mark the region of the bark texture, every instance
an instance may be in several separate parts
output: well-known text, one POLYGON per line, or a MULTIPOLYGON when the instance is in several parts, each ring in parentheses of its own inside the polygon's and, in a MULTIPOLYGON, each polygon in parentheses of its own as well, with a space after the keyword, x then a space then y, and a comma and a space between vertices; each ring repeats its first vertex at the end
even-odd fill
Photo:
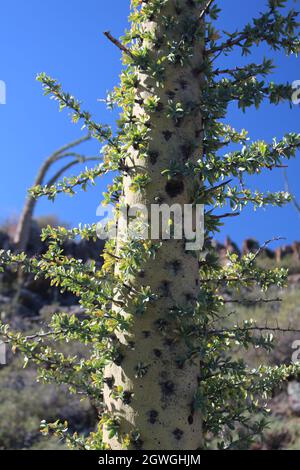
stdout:
MULTIPOLYGON (((150 302, 144 314, 135 317, 130 333, 118 336, 120 356, 120 362, 111 364, 106 368, 104 398, 108 412, 120 420, 120 434, 109 440, 108 433, 104 427, 104 438, 113 450, 122 449, 122 435, 129 434, 135 436, 130 448, 150 450, 174 450, 178 449, 195 450, 202 446, 202 422, 200 414, 195 408, 194 401, 200 376, 200 359, 189 360, 187 344, 180 331, 193 322, 193 318, 177 319, 170 313, 174 306, 193 306, 199 290, 199 266, 197 254, 185 251, 185 240, 165 240, 158 252, 156 258, 147 262, 139 276, 130 281, 137 288, 148 285, 158 297, 156 301, 150 302), (122 386, 127 398, 126 402, 112 397, 112 386, 122 386)), ((177 120, 168 115, 167 111, 170 101, 179 102, 188 107, 201 102, 201 67, 203 63, 203 40, 198 31, 193 40, 191 56, 184 64, 165 62, 164 87, 158 87, 151 75, 140 73, 136 98, 135 117, 141 117, 146 113, 143 104, 146 98, 153 94, 159 97, 160 109, 150 117, 148 158, 141 157, 138 151, 133 149, 127 163, 137 171, 148 174, 151 180, 143 192, 133 192, 131 188, 131 176, 125 176, 123 204, 129 206, 139 203, 147 205, 158 203, 183 205, 192 203, 194 186, 193 178, 180 174, 169 180, 161 173, 175 162, 184 165, 188 160, 192 162, 201 158, 203 134, 203 125, 200 111, 195 111, 177 120)), ((178 44, 184 35, 187 27, 205 25, 200 15, 204 7, 197 2, 184 0, 168 0, 156 18, 142 26, 154 32, 160 44, 159 48, 147 43, 151 50, 151 56, 155 60, 169 52, 170 44, 178 44), (167 28, 163 17, 171 18, 175 26, 167 28)))

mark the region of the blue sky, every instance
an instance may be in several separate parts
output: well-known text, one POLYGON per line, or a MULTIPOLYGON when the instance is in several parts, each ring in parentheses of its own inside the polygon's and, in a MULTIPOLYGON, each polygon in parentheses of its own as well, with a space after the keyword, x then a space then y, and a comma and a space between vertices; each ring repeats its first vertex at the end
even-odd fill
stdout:
MULTIPOLYGON (((61 82, 65 90, 71 92, 84 103, 84 108, 92 112, 96 120, 113 124, 115 116, 106 110, 104 105, 97 100, 104 97, 118 82, 121 64, 119 51, 102 35, 103 31, 109 30, 116 36, 120 36, 126 27, 130 0, 54 0, 50 2, 12 0, 2 3, 0 35, 1 52, 0 65, 0 80, 5 81, 7 88, 7 105, 0 105, 0 124, 1 128, 0 153, 2 174, 0 192, 0 217, 2 221, 9 216, 16 215, 20 212, 26 193, 43 158, 62 145, 81 135, 80 127, 70 123, 67 113, 58 113, 57 106, 42 94, 40 84, 35 81, 36 74, 43 71, 61 82)), ((244 238, 253 236, 262 241, 277 236, 284 236, 290 241, 300 238, 300 217, 290 205, 283 209, 272 208, 255 212, 247 208, 241 217, 229 220, 218 238, 222 240, 227 234, 240 243, 244 238)), ((243 114, 233 106, 227 121, 237 128, 247 128, 252 139, 279 137, 290 131, 300 132, 300 106, 290 109, 286 104, 276 108, 265 104, 259 111, 252 109, 243 114)), ((101 200, 107 180, 100 180, 96 187, 85 193, 80 193, 74 198, 60 196, 54 204, 46 200, 39 200, 37 214, 56 214, 63 220, 73 225, 96 222, 96 209, 101 200)), ((219 24, 224 30, 233 31, 247 22, 265 8, 265 0, 252 0, 248 2, 237 0, 225 0, 219 24)), ((272 79, 281 82, 300 80, 299 58, 286 58, 283 54, 270 54, 276 58, 277 69, 272 79)), ((284 185, 281 169, 248 180, 251 187, 263 190, 282 190, 284 185)), ((254 49, 253 55, 245 60, 237 54, 221 60, 220 65, 238 65, 248 61, 256 62, 269 53, 266 48, 254 49)), ((291 187, 300 200, 300 190, 298 179, 300 168, 300 151, 297 159, 290 163, 288 171, 291 187)), ((83 147, 88 154, 96 154, 100 151, 96 143, 90 143, 83 147)), ((300 10, 299 2, 290 1, 290 5, 296 4, 300 10)))

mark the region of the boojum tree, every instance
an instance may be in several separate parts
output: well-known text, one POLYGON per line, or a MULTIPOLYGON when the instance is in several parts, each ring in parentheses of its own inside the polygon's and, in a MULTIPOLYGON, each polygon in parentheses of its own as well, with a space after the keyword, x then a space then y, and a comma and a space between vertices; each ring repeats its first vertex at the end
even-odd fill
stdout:
POLYGON ((46 228, 42 238, 48 242, 48 251, 40 258, 28 259, 25 254, 1 253, 1 265, 11 265, 50 279, 52 284, 76 294, 85 312, 84 320, 64 314, 54 315, 48 329, 26 338, 2 324, 2 337, 39 365, 42 380, 68 384, 71 392, 86 395, 99 409, 99 430, 87 437, 68 434, 66 423, 42 424, 43 430, 65 437, 72 447, 87 449, 197 449, 213 445, 223 448, 246 448, 266 427, 267 399, 278 384, 299 372, 298 365, 250 368, 243 360, 230 357, 232 346, 272 348, 272 334, 251 320, 239 325, 224 323, 226 317, 224 287, 231 291, 232 302, 248 302, 244 287, 259 286, 263 296, 251 302, 277 301, 266 296, 266 291, 273 285, 284 287, 287 273, 282 268, 265 271, 255 263, 260 251, 240 258, 228 254, 228 263, 221 266, 211 244, 211 237, 221 227, 223 217, 238 215, 245 206, 283 205, 291 199, 285 192, 263 194, 246 188, 244 176, 282 167, 282 160, 294 157, 300 145, 300 135, 291 133, 278 140, 249 142, 246 130, 238 131, 225 122, 229 105, 234 102, 242 111, 267 101, 275 105, 292 99, 292 86, 267 81, 266 77, 274 68, 271 60, 223 69, 218 66, 218 58, 238 49, 248 57, 252 49, 264 43, 271 49, 284 51, 287 55, 299 53, 297 12, 286 10, 286 0, 268 0, 265 11, 239 31, 221 34, 213 25, 220 12, 215 0, 131 0, 131 28, 120 41, 107 32, 106 36, 122 51, 124 64, 120 85, 107 98, 107 105, 122 107, 117 133, 94 121, 74 97, 63 91, 57 81, 43 74, 39 76, 46 93, 53 96, 62 108, 71 109, 74 122, 81 121, 91 134, 102 143, 103 163, 51 186, 32 188, 34 197, 47 196, 52 200, 60 193, 74 194, 76 186, 85 189, 105 173, 118 172, 105 195, 105 201, 114 203, 117 217, 121 207, 131 207, 139 203, 148 209, 152 204, 205 205, 205 243, 201 252, 186 249, 186 241, 173 238, 110 240, 106 244, 103 267, 99 269, 95 263, 86 264, 64 255, 62 245, 67 238, 96 238, 97 226, 82 226, 73 230, 46 228), (55 344, 66 341, 82 341, 90 352, 85 359, 64 355, 55 344), (224 214, 218 209, 229 205, 232 211, 224 214), (243 144, 236 150, 231 150, 235 144, 243 144))

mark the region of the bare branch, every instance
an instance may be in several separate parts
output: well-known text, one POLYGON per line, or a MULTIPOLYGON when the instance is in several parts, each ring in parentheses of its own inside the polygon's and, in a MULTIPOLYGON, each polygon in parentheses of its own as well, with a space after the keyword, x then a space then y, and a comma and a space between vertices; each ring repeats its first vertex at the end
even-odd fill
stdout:
POLYGON ((206 193, 214 192, 218 190, 219 189, 224 187, 232 182, 232 179, 228 180, 218 185, 213 187, 206 190, 206 193))
POLYGON ((208 11, 210 7, 214 0, 209 0, 201 13, 199 19, 202 20, 204 16, 208 11))
POLYGON ((133 59, 135 59, 135 58, 131 51, 123 45, 120 41, 113 37, 109 31, 107 31, 103 33, 107 38, 109 40, 118 48, 123 52, 129 56, 133 59))
MULTIPOLYGON (((43 163, 40 168, 37 175, 33 186, 38 186, 43 185, 47 174, 52 165, 64 158, 71 157, 75 158, 75 160, 64 167, 51 178, 50 182, 53 184, 62 173, 74 165, 83 161, 87 161, 86 158, 79 154, 74 152, 69 151, 91 139, 91 135, 88 134, 83 137, 67 144, 62 147, 49 156, 43 163)), ((14 242, 18 251, 25 251, 27 246, 34 212, 36 204, 36 200, 32 195, 28 195, 25 202, 17 227, 14 239, 14 242)))
MULTIPOLYGON (((46 186, 50 187, 55 184, 55 183, 61 176, 65 174, 67 170, 78 164, 81 164, 86 163, 90 161, 98 161, 101 159, 98 157, 87 157, 80 155, 77 156, 79 157, 71 162, 70 162, 59 170, 48 182, 46 186)), ((71 154, 67 155, 71 157, 71 154)))
POLYGON ((253 263, 265 248, 271 243, 277 241, 286 240, 286 238, 282 237, 275 237, 271 239, 266 241, 263 245, 261 245, 254 255, 250 262, 253 263))
POLYGON ((248 304, 250 305, 260 303, 267 303, 280 302, 284 301, 280 298, 268 299, 261 298, 259 299, 253 299, 255 300, 249 299, 243 299, 237 300, 239 299, 232 299, 224 300, 221 302, 231 304, 229 303, 243 304, 247 305, 248 304))
POLYGON ((240 215, 240 213, 238 212, 236 213, 227 213, 220 215, 210 215, 211 218, 216 219, 222 219, 232 217, 236 217, 240 215))
POLYGON ((270 327, 266 326, 265 327, 257 326, 252 326, 246 327, 248 326, 244 327, 238 327, 231 329, 226 329, 226 328, 219 330, 213 330, 206 332, 209 334, 222 334, 238 332, 252 331, 267 332, 272 332, 291 333, 300 333, 300 329, 288 328, 283 328, 278 326, 274 327, 270 327))
POLYGON ((291 193, 288 179, 286 170, 284 170, 285 189, 291 196, 292 198, 292 202, 295 208, 300 215, 300 205, 293 194, 291 193))
POLYGON ((85 142, 91 140, 91 138, 92 138, 90 134, 87 134, 87 135, 74 141, 67 144, 62 147, 53 153, 49 158, 55 158, 55 156, 58 156, 62 154, 75 147, 76 147, 85 142))

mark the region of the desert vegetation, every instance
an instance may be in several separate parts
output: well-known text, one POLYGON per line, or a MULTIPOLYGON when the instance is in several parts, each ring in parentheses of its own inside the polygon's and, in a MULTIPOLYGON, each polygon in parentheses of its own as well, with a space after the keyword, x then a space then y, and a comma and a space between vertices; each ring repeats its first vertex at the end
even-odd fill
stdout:
POLYGON ((228 239, 224 246, 216 241, 225 220, 237 217, 249 206, 255 209, 288 205, 294 198, 286 191, 258 191, 248 184, 251 177, 279 171, 299 152, 300 134, 293 132, 267 140, 252 140, 245 129, 236 129, 227 121, 229 108, 234 105, 242 112, 268 104, 274 106, 292 102, 293 85, 271 81, 276 54, 297 55, 300 49, 298 14, 285 0, 267 0, 264 10, 238 31, 224 32, 220 26, 223 3, 212 0, 131 0, 130 5, 130 27, 120 40, 107 30, 108 47, 116 47, 124 57, 120 83, 107 97, 107 106, 121 112, 115 127, 100 123, 58 81, 44 73, 37 76, 46 96, 51 96, 61 111, 68 109, 74 124, 80 123, 88 136, 63 148, 46 160, 29 194, 13 240, 6 232, 1 233, 1 338, 9 349, 9 364, 0 370, 1 394, 0 420, 5 424, 0 433, 0 448, 65 448, 85 450, 130 450, 267 449, 296 448, 299 444, 299 362, 293 360, 293 344, 300 329, 297 315, 299 295, 299 242, 272 250, 272 239, 261 244, 251 239, 240 248, 228 239), (40 224, 32 219, 35 202, 39 197, 55 201, 57 197, 73 195, 109 175, 113 178, 103 197, 103 204, 113 206, 113 215, 105 229, 117 226, 117 236, 102 242, 97 225, 40 224), (102 161, 74 176, 62 176, 70 166, 97 158, 73 154, 73 147, 90 138, 97 140, 102 161), (169 208, 164 226, 149 236, 155 226, 152 207, 169 208), (47 182, 44 176, 50 164, 68 156, 72 160, 47 182), (238 53, 242 63, 221 69, 217 61, 238 53), (194 230, 179 235, 175 207, 185 225, 189 219, 194 230), (271 54, 258 64, 250 59, 257 46, 271 54), (123 219, 134 209, 135 220, 134 237, 123 219), (199 247, 198 230, 201 226, 203 243, 199 247), (40 419, 42 436, 37 432, 40 419))

